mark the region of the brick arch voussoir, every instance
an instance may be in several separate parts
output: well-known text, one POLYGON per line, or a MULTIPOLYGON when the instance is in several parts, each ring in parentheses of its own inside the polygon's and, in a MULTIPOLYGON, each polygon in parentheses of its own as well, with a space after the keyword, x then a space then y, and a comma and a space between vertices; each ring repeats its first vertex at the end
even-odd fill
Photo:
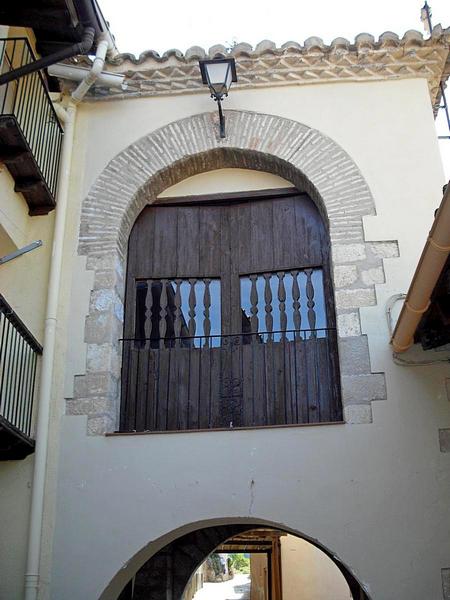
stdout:
MULTIPOLYGON (((300 123, 277 116, 249 112, 227 111, 227 139, 218 139, 215 114, 207 113, 186 118, 167 125, 133 143, 112 160, 98 178, 83 205, 79 251, 83 254, 111 252, 115 243, 120 256, 124 255, 124 247, 131 227, 141 210, 164 189, 186 178, 202 172, 219 168, 234 167, 268 171, 288 179, 311 195, 333 230, 333 215, 345 206, 346 213, 357 216, 374 213, 374 204, 369 190, 355 163, 342 148, 325 135, 300 123)), ((362 236, 360 226, 357 235, 362 236)))

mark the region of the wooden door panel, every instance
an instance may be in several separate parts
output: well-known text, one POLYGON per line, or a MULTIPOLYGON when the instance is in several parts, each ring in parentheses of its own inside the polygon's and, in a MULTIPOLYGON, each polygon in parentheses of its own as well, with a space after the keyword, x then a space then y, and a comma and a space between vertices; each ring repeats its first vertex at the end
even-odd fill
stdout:
POLYGON ((250 261, 248 246, 249 231, 245 229, 244 225, 248 222, 248 218, 250 214, 250 208, 248 204, 229 207, 227 210, 229 217, 230 266, 227 275, 229 278, 226 283, 224 275, 224 293, 228 293, 225 287, 229 287, 230 303, 229 305, 230 311, 228 315, 224 314, 223 323, 226 328, 229 322, 228 328, 224 330, 224 333, 239 333, 241 330, 242 317, 240 301, 240 294, 239 275, 241 264, 248 268, 250 261))
MULTIPOLYGON (((155 210, 154 234, 153 257, 153 261, 151 275, 155 278, 172 276, 176 274, 177 262, 177 255, 176 248, 172 244, 176 243, 177 235, 177 210, 170 208, 163 208, 160 210, 155 210)), ((148 277, 150 274, 139 269, 139 277, 148 277)), ((140 254, 138 250, 138 264, 140 254)))
POLYGON ((328 237, 323 222, 319 213, 313 202, 308 198, 303 196, 297 200, 294 204, 295 219, 293 225, 295 229, 295 235, 296 243, 294 248, 295 252, 294 258, 296 266, 301 267, 323 265, 322 249, 328 246, 328 237))
POLYGON ((249 204, 251 207, 250 220, 247 226, 252 235, 246 237, 247 253, 251 256, 251 260, 249 264, 245 265, 241 261, 239 273, 249 273, 265 271, 272 271, 274 268, 274 248, 278 241, 274 236, 273 219, 274 205, 273 201, 262 201, 249 204))
POLYGON ((252 268, 251 263, 252 259, 251 248, 251 227, 252 203, 246 203, 228 207, 231 214, 231 236, 236 239, 236 244, 231 246, 232 252, 232 260, 235 265, 235 272, 248 271, 252 268))
POLYGON ((158 431, 260 426, 326 422, 343 418, 339 397, 339 372, 334 331, 307 333, 299 329, 315 329, 317 304, 325 304, 328 326, 335 324, 329 263, 329 243, 324 224, 312 201, 303 195, 216 206, 200 205, 172 205, 145 208, 130 235, 124 336, 132 339, 139 328, 139 340, 124 340, 122 382, 122 430, 158 431), (221 336, 205 339, 204 334, 211 326, 211 302, 219 302, 215 294, 220 288, 221 336), (319 299, 320 276, 312 283, 314 277, 323 273, 325 301, 319 299), (203 338, 198 340, 191 339, 194 318, 203 338), (139 326, 135 325, 135 310, 144 311, 139 326), (182 318, 183 341, 176 338, 182 318), (207 301, 209 285, 216 290, 207 301), (275 324, 280 333, 272 333, 271 320, 275 324), (140 305, 136 300, 136 286, 141 295, 140 305), (160 290, 150 295, 148 289, 160 290))
POLYGON ((274 259, 273 270, 284 269, 289 269, 296 266, 296 245, 299 241, 297 235, 295 219, 295 204, 297 200, 293 198, 279 199, 273 205, 273 219, 274 259))
MULTIPOLYGON (((166 252, 176 254, 176 273, 177 277, 198 277, 200 274, 200 247, 201 243, 200 232, 200 209, 197 207, 186 207, 182 208, 172 208, 166 209, 177 217, 177 227, 172 240, 170 235, 166 237, 166 252)), ((167 276, 172 275, 173 271, 167 271, 167 276)))
POLYGON ((127 275, 128 279, 141 277, 148 273, 153 272, 155 235, 155 227, 156 211, 146 208, 141 214, 133 227, 132 233, 130 236, 128 252, 127 275))
POLYGON ((222 249, 221 232, 223 207, 203 207, 198 209, 199 213, 199 276, 210 277, 217 277, 221 275, 222 258, 222 249))
MULTIPOLYGON (((235 236, 231 240, 231 225, 230 212, 227 207, 221 209, 220 234, 220 265, 221 289, 221 313, 222 335, 233 333, 233 326, 236 326, 236 316, 233 322, 232 316, 232 301, 231 284, 226 282, 232 282, 232 272, 231 249, 232 241, 235 245, 236 241, 235 236)), ((233 303, 235 303, 236 290, 234 290, 233 299, 233 303)))

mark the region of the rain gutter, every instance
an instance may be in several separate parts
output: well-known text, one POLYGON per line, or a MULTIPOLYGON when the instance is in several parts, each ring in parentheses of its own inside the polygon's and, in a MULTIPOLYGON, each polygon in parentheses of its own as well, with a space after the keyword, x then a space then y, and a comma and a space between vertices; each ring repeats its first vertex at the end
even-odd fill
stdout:
POLYGON ((429 308, 431 301, 431 296, 449 255, 450 251, 450 184, 447 184, 441 204, 438 210, 413 278, 391 340, 392 347, 396 353, 403 353, 413 345, 415 332, 424 314, 429 308))

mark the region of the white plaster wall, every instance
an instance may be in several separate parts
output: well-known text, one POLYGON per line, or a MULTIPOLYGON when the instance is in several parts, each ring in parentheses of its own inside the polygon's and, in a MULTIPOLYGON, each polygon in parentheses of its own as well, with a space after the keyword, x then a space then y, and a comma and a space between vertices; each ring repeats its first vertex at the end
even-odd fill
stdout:
POLYGON ((281 563, 283 600, 351 600, 350 590, 344 577, 335 564, 320 550, 308 542, 291 535, 280 538, 281 548, 281 563))
MULTIPOLYGON (((133 437, 87 437, 85 417, 67 416, 62 419, 53 562, 47 557, 46 567, 51 573, 51 592, 46 586, 41 597, 80 599, 97 598, 118 571, 125 579, 156 549, 175 529, 194 522, 228 518, 263 519, 316 538, 349 565, 370 590, 372 600, 441 600, 440 569, 450 565, 449 455, 439 453, 437 428, 450 425, 450 407, 443 384, 448 372, 444 366, 405 368, 392 364, 383 306, 390 295, 406 290, 440 198, 443 178, 425 80, 381 83, 353 83, 232 92, 226 108, 279 114, 317 128, 340 144, 358 164, 375 198, 377 216, 366 220, 366 239, 399 239, 400 259, 385 259, 386 283, 377 286, 378 305, 362 311, 362 328, 369 338, 373 371, 386 370, 388 399, 373 406, 373 424, 244 431, 145 435, 133 437), (216 456, 228 456, 221 468, 216 469, 216 456), (131 561, 149 543, 147 550, 131 561)), ((101 103, 82 106, 79 112, 70 217, 67 230, 62 302, 72 329, 85 327, 81 316, 71 319, 70 301, 86 305, 90 293, 82 262, 75 259, 80 203, 95 179, 113 156, 139 137, 171 121, 213 108, 207 94, 101 103)), ((53 449, 57 448, 59 416, 57 412, 53 429, 53 449)), ((51 540, 53 524, 51 517, 46 523, 46 539, 51 540)), ((190 193, 203 193, 207 187, 197 181, 190 193)), ((60 377, 65 354, 59 353, 60 377)), ((62 388, 56 402, 61 412, 62 388)), ((116 598, 113 589, 103 597, 116 598)), ((79 351, 84 353, 84 345, 78 340, 79 351)), ((74 371, 66 361, 66 371, 74 371)))
POLYGON ((0 462, 0 596, 0 600, 18 600, 22 597, 23 589, 23 577, 25 569, 29 514, 29 509, 33 463, 33 456, 22 461, 0 462))
POLYGON ((260 190, 268 189, 287 188, 292 187, 291 183, 280 177, 269 173, 259 172, 242 169, 236 169, 228 168, 202 173, 188 178, 168 188, 161 193, 157 198, 190 196, 198 194, 201 189, 203 194, 214 194, 218 193, 260 190))
MULTIPOLYGON (((52 246, 54 211, 44 216, 28 216, 29 208, 23 195, 14 191, 15 182, 4 163, 0 163, 0 257, 37 240, 42 240, 43 246, 0 267, 0 291, 37 339, 42 342, 48 275, 52 246)), ((35 37, 32 29, 0 26, 0 36, 19 37, 26 37, 35 52, 35 37)))
MULTIPOLYGON (((41 344, 43 339, 49 267, 52 248, 54 213, 44 216, 29 217, 28 212, 29 208, 22 194, 14 192, 14 181, 4 164, 0 166, 0 257, 37 240, 42 240, 42 246, 11 261, 0 266, 0 292, 41 344)), ((22 461, 0 462, 0 600, 15 600, 22 598, 27 545, 29 510, 33 464, 33 455, 22 461)), ((36 419, 39 378, 37 376, 33 420, 36 419)), ((10 31, 10 35, 24 35, 23 31, 10 31)))
POLYGON ((43 246, 0 266, 0 291, 37 339, 42 342, 48 275, 52 245, 54 213, 43 216, 29 217, 28 212, 28 206, 22 194, 14 192, 14 181, 5 167, 0 173, 0 257, 37 240, 42 240, 43 246))

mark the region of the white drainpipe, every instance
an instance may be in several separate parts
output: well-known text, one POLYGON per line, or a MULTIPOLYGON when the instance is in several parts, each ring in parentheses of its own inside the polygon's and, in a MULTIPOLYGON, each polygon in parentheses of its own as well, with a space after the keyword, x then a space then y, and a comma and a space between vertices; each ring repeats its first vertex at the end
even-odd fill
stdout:
POLYGON ((72 94, 72 99, 75 103, 79 103, 84 97, 101 73, 105 62, 106 55, 109 45, 108 39, 104 38, 98 43, 96 55, 91 70, 84 79, 78 86, 72 94))
POLYGON ((58 115, 65 123, 59 177, 53 243, 48 288, 41 371, 36 434, 36 443, 31 501, 27 563, 25 575, 25 600, 34 600, 38 598, 40 578, 39 574, 43 519, 49 432, 49 424, 58 310, 64 239, 73 147, 76 106, 83 98, 102 70, 109 43, 107 39, 102 39, 97 46, 97 53, 91 70, 73 93, 67 110, 63 112, 58 108, 58 115))

